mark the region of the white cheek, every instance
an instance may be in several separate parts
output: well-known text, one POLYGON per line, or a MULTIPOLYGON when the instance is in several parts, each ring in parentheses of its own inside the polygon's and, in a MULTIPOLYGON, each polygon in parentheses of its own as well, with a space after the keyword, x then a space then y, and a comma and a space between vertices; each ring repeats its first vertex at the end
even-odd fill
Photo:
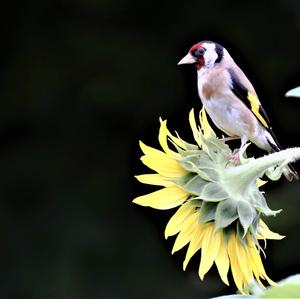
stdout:
POLYGON ((208 51, 204 54, 205 66, 209 68, 214 66, 214 64, 218 57, 217 53, 214 51, 208 51))

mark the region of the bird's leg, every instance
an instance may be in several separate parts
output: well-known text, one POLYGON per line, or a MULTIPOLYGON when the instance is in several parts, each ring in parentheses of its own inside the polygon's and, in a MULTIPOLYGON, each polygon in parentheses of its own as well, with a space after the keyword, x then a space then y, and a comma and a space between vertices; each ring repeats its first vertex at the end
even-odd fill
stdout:
POLYGON ((235 136, 224 137, 224 136, 223 134, 221 140, 225 143, 228 141, 237 140, 241 138, 237 136, 235 136))
POLYGON ((229 163, 234 165, 238 165, 240 162, 241 158, 240 158, 242 153, 245 151, 245 144, 247 148, 247 146, 250 144, 246 145, 248 138, 244 136, 242 137, 241 138, 241 145, 238 151, 230 155, 229 163))

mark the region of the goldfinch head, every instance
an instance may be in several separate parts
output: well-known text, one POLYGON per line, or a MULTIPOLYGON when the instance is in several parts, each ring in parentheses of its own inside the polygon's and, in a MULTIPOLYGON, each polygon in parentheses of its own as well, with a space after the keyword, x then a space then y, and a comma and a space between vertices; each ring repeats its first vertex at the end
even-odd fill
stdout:
POLYGON ((198 70, 201 69, 204 65, 204 67, 211 68, 222 61, 224 57, 224 54, 229 55, 227 51, 221 45, 211 41, 203 41, 196 44, 191 47, 188 53, 178 64, 178 65, 185 64, 195 64, 195 65, 198 70))

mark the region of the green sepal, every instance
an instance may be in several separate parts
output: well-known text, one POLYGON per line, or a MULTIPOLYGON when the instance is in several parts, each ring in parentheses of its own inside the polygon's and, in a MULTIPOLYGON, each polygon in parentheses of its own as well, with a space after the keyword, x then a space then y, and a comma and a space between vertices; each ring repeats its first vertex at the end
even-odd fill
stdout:
POLYGON ((215 219, 215 215, 217 206, 217 204, 212 202, 203 202, 200 209, 200 216, 199 221, 203 223, 210 221, 215 219))
POLYGON ((200 195, 207 184, 208 182, 203 179, 199 176, 198 175, 194 175, 191 179, 185 182, 184 184, 180 184, 181 187, 188 192, 194 194, 198 196, 200 195))
POLYGON ((224 142, 212 136, 208 138, 206 138, 202 135, 200 135, 201 140, 203 147, 203 149, 209 156, 214 162, 222 162, 224 163, 228 162, 231 151, 227 144, 224 142))
POLYGON ((241 244, 243 244, 244 246, 248 245, 245 243, 247 243, 245 237, 244 230, 240 222, 241 221, 237 221, 236 228, 237 235, 241 244))
POLYGON ((199 149, 189 150, 184 150, 175 145, 176 148, 181 157, 181 158, 178 159, 179 162, 183 159, 195 156, 199 156, 201 155, 201 151, 199 149))
POLYGON ((251 234, 254 236, 256 236, 258 231, 259 225, 259 220, 261 215, 260 212, 257 212, 255 218, 252 222, 252 223, 249 228, 248 230, 250 233, 251 234))
POLYGON ((186 147, 186 151, 193 150, 198 150, 199 152, 199 148, 198 145, 192 144, 185 141, 181 138, 177 132, 176 130, 175 133, 177 137, 186 147))
POLYGON ((279 210, 274 211, 269 208, 266 202, 265 198, 261 192, 257 192, 255 197, 253 201, 254 202, 254 206, 258 212, 260 212, 265 215, 268 216, 275 216, 282 211, 281 209, 279 210))
POLYGON ((195 174, 193 173, 188 173, 180 177, 171 179, 169 180, 180 186, 183 188, 184 185, 188 183, 191 179, 195 177, 195 174))
POLYGON ((200 208, 203 204, 203 201, 200 199, 196 197, 191 197, 189 200, 191 205, 196 208, 200 208))
POLYGON ((282 163, 281 164, 274 167, 269 167, 271 168, 267 169, 265 173, 268 178, 274 181, 279 180, 280 176, 281 177, 283 170, 283 169, 288 163, 288 161, 286 161, 282 163))
POLYGON ((214 202, 218 202, 226 199, 229 197, 228 193, 224 190, 220 184, 215 182, 208 182, 204 187, 199 197, 200 198, 204 201, 214 202))
POLYGON ((239 200, 237 205, 237 209, 239 218, 239 221, 242 227, 244 232, 243 235, 243 239, 247 233, 250 226, 253 222, 257 214, 257 213, 251 204, 247 201, 243 200, 239 200))
POLYGON ((182 158, 177 160, 185 170, 196 173, 202 177, 207 180, 214 181, 218 180, 219 176, 216 165, 209 157, 206 153, 202 151, 202 152, 199 151, 194 153, 194 152, 189 155, 182 156, 182 158))
POLYGON ((215 229, 216 231, 220 229, 225 228, 227 227, 237 219, 238 219, 237 206, 237 201, 230 199, 226 199, 219 203, 216 210, 215 217, 215 229))

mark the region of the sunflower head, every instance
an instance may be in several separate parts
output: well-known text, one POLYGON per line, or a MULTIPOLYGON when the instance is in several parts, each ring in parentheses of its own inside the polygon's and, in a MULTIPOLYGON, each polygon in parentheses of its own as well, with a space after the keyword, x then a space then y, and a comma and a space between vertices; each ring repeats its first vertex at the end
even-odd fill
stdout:
POLYGON ((199 114, 200 126, 196 124, 193 109, 190 113, 189 120, 195 142, 195 144, 188 143, 177 136, 172 135, 167 128, 167 122, 161 120, 159 135, 159 141, 163 151, 155 149, 139 142, 144 155, 140 158, 144 164, 155 172, 151 174, 146 174, 135 176, 142 183, 164 187, 154 192, 135 198, 133 202, 140 205, 160 209, 168 209, 179 207, 168 223, 165 230, 165 237, 177 235, 172 251, 173 253, 187 246, 186 256, 183 265, 185 270, 191 258, 197 251, 201 250, 201 258, 199 266, 199 276, 202 280, 205 275, 215 263, 223 283, 228 284, 228 272, 230 268, 234 281, 240 293, 248 293, 249 285, 255 280, 264 288, 262 280, 266 280, 270 284, 275 284, 267 275, 264 269, 260 255, 263 251, 259 243, 259 239, 282 239, 282 236, 270 230, 260 217, 276 215, 279 211, 272 211, 268 206, 263 193, 259 189, 265 182, 259 178, 264 174, 273 179, 278 179, 282 168, 296 156, 289 153, 277 153, 258 159, 246 158, 246 147, 241 151, 238 165, 231 163, 231 158, 234 153, 224 141, 218 138, 208 123, 204 108, 199 114))

